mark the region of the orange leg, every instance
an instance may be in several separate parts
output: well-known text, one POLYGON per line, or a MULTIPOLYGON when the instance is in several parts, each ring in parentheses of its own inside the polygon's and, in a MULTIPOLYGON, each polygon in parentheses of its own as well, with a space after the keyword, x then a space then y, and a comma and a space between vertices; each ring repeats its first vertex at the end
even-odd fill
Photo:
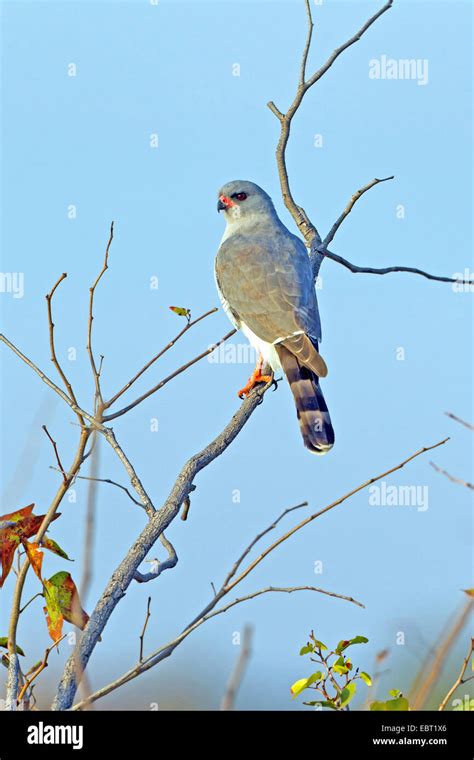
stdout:
POLYGON ((255 369, 249 379, 247 383, 243 388, 238 391, 239 398, 244 398, 248 397, 252 389, 259 383, 264 383, 266 384, 272 381, 274 375, 263 375, 261 372, 263 365, 264 360, 262 355, 260 353, 255 369))

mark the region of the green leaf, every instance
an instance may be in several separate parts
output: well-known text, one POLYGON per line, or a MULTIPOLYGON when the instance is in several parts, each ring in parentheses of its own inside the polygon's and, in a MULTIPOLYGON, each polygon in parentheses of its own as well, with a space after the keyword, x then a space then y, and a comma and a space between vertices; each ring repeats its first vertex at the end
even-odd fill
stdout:
POLYGON ((310 638, 313 642, 314 646, 322 650, 327 650, 328 648, 324 643, 319 640, 315 638, 313 633, 311 633, 310 638))
POLYGON ((387 709, 386 707, 386 703, 381 701, 376 701, 370 704, 370 711, 386 711, 387 709))
POLYGON ((344 675, 348 673, 349 672, 349 668, 348 668, 343 656, 340 656, 333 665, 332 668, 333 671, 340 675, 344 675))
POLYGON ((312 645, 308 644, 301 648, 300 653, 299 651, 300 656, 303 655, 310 653, 311 653, 314 651, 314 647, 312 645))
POLYGON ((372 680, 370 676, 365 672, 361 671, 359 674, 360 678, 365 682, 367 686, 371 686, 372 684, 372 680))
MULTIPOLYGON (((0 647, 2 647, 8 649, 8 637, 0 637, 0 647)), ((15 646, 16 652, 20 655, 25 657, 24 652, 21 647, 17 644, 16 643, 16 648, 15 646)))
POLYGON ((321 681, 323 677, 322 671, 318 671, 314 673, 307 679, 307 686, 309 686, 313 684, 314 683, 321 681))
POLYGON ((341 699, 340 706, 344 707, 351 701, 354 696, 356 692, 356 685, 354 681, 349 683, 342 691, 340 699, 341 699))
POLYGON ((314 683, 315 683, 323 679, 323 675, 321 671, 317 671, 307 678, 300 679, 293 684, 290 689, 293 699, 297 696, 308 687, 314 683))
POLYGON ((387 701, 387 711, 409 711, 409 703, 407 699, 403 697, 399 697, 399 698, 387 701))
POLYGON ((332 702, 327 700, 315 700, 317 701, 305 702, 303 703, 304 705, 309 706, 321 705, 322 707, 326 707, 332 709, 332 710, 336 710, 338 709, 336 705, 332 702))
MULTIPOLYGON (((407 699, 401 696, 394 699, 388 700, 385 702, 373 702, 370 707, 371 711, 409 711, 409 703, 407 699)), ((393 693, 393 691, 389 693, 393 693)))
POLYGON ((393 697, 398 698, 398 697, 401 693, 399 689, 392 689, 394 690, 389 690, 389 695, 393 697))
POLYGON ((335 651, 337 654, 341 654, 346 648, 355 644, 360 644, 369 642, 367 638, 359 635, 349 640, 341 640, 338 645, 335 651))
POLYGON ((293 699, 297 696, 304 690, 305 690, 308 684, 308 678, 304 678, 297 681, 290 687, 290 691, 293 699))
POLYGON ((184 307, 170 306, 169 309, 179 316, 181 316, 185 317, 189 320, 191 316, 190 310, 184 307))

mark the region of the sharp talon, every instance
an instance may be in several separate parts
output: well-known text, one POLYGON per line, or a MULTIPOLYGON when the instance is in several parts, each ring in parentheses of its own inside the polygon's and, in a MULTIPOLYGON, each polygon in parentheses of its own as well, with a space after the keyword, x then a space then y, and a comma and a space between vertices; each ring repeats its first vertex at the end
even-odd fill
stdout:
POLYGON ((279 382, 283 379, 282 378, 278 378, 278 379, 273 378, 272 382, 270 387, 272 387, 274 392, 277 390, 279 382))

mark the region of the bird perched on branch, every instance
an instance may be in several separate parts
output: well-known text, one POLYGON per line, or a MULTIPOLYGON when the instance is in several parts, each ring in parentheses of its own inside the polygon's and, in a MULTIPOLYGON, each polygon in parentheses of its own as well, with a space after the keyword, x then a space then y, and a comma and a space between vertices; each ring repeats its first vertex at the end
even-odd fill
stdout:
POLYGON ((290 385, 305 446, 314 454, 325 454, 334 444, 334 432, 319 380, 327 375, 327 367, 319 352, 321 326, 310 260, 304 243, 287 229, 278 217, 271 199, 264 190, 252 182, 236 180, 225 184, 218 193, 217 209, 225 215, 226 228, 215 262, 216 283, 224 310, 236 328, 242 330, 259 355, 257 365, 248 382, 239 392, 239 396, 246 397, 257 383, 271 381, 275 371, 282 369, 290 385))

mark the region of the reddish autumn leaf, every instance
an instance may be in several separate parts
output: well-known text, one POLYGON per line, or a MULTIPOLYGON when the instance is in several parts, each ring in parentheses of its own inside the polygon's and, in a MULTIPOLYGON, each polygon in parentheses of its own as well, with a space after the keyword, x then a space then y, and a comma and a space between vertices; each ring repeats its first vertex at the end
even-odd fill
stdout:
MULTIPOLYGON (((10 571, 13 562, 14 554, 20 543, 26 543, 27 539, 35 535, 38 531, 43 521, 45 515, 32 515, 34 503, 14 512, 0 516, 0 559, 2 567, 2 574, 0 580, 0 588, 2 587, 10 571)), ((60 512, 53 516, 53 521, 60 516, 60 512)))
POLYGON ((40 581, 42 581, 41 572, 44 553, 39 547, 38 543, 24 541, 23 545, 26 551, 28 558, 33 569, 40 581))
POLYGON ((14 512, 10 513, 0 516, 0 522, 17 522, 21 520, 30 515, 35 505, 34 502, 28 506, 14 512))
POLYGON ((43 547, 67 560, 72 561, 68 556, 64 550, 58 545, 56 541, 48 537, 44 537, 39 544, 43 547))
POLYGON ((73 624, 82 630, 85 626, 89 618, 86 612, 82 609, 79 598, 78 592, 70 573, 62 571, 57 573, 48 580, 44 580, 44 593, 46 602, 46 606, 44 609, 49 632, 52 638, 56 642, 61 638, 62 632, 62 628, 64 620, 73 624))

